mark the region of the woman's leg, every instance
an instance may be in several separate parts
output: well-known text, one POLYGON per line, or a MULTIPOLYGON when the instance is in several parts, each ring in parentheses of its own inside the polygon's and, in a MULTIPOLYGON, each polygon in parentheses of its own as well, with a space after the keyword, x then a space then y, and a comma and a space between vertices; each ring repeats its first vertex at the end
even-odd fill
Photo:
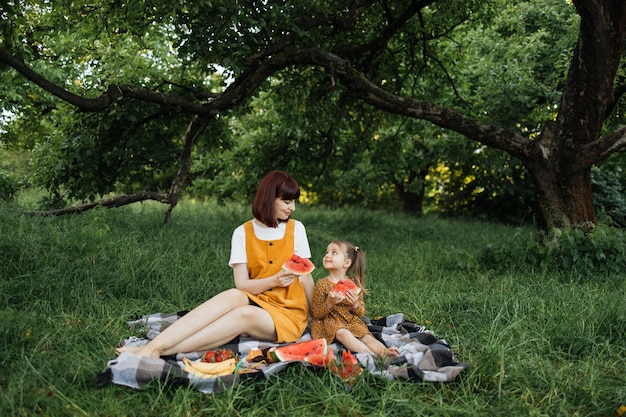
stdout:
POLYGON ((248 305, 237 307, 206 326, 186 339, 164 351, 161 355, 209 350, 225 344, 237 336, 246 333, 251 337, 260 340, 275 341, 277 337, 273 320, 270 314, 265 310, 255 305, 248 305))
POLYGON ((234 309, 240 307, 249 306, 249 300, 246 294, 236 289, 230 289, 218 294, 189 312, 185 315, 176 321, 143 347, 138 348, 130 347, 122 347, 117 349, 118 353, 126 351, 132 351, 137 355, 149 357, 158 357, 172 352, 172 348, 178 345, 204 329, 209 325, 234 309))

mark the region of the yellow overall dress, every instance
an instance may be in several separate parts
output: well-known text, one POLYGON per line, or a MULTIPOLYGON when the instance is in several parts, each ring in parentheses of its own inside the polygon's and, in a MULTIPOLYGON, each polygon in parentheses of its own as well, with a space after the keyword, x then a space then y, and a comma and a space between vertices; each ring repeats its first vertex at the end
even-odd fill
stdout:
MULTIPOLYGON (((273 319, 277 335, 277 342, 282 343, 295 341, 301 337, 308 324, 308 304, 302 283, 297 279, 287 287, 275 287, 256 295, 246 292, 250 300, 268 312, 273 319)), ((251 279, 263 278, 276 274, 282 267, 283 263, 289 259, 294 252, 294 234, 295 222, 291 218, 287 223, 285 235, 281 240, 260 240, 255 235, 252 221, 244 222, 248 274, 251 279)))

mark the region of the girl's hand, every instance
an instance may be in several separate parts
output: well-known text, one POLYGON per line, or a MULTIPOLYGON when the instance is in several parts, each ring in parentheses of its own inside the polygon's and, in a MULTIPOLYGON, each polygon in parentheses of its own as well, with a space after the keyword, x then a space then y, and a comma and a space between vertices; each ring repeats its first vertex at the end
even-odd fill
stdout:
POLYGON ((348 290, 345 298, 352 307, 354 311, 355 310, 359 307, 359 298, 357 292, 353 290, 348 290))
POLYGON ((327 297, 326 303, 328 308, 331 309, 336 305, 342 302, 345 298, 341 293, 330 291, 327 297))
POLYGON ((297 277, 297 276, 288 271, 281 269, 276 275, 276 279, 277 283, 276 287, 286 287, 290 285, 297 277))

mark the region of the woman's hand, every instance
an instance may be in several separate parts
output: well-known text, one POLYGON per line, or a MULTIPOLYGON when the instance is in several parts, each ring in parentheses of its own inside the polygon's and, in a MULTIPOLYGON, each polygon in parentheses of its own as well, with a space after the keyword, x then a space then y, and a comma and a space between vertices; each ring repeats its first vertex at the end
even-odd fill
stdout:
POLYGON ((286 287, 290 285, 296 278, 297 280, 297 276, 292 273, 283 269, 282 269, 275 275, 276 279, 276 287, 286 287))
POLYGON ((286 287, 292 283, 298 276, 284 270, 282 270, 275 274, 263 278, 251 279, 248 274, 247 265, 245 264, 233 264, 235 287, 240 290, 249 292, 252 294, 256 295, 276 287, 286 287))

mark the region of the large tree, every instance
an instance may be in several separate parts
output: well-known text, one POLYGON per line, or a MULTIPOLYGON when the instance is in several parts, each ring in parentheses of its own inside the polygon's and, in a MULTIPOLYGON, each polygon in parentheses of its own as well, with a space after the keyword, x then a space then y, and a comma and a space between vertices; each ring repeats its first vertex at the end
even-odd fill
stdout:
MULTIPOLYGON (((207 127, 219 122, 220 115, 241 105, 261 88, 271 88, 270 80, 288 69, 324 68, 325 89, 340 84, 347 98, 362 101, 386 112, 423 120, 459 133, 468 139, 505 152, 522 162, 536 186, 537 220, 541 228, 568 227, 597 221, 591 195, 591 166, 625 147, 626 133, 624 126, 604 133, 603 124, 621 96, 622 87, 615 85, 623 53, 626 19, 626 3, 622 0, 574 0, 572 4, 580 18, 577 44, 573 48, 569 69, 561 87, 561 97, 553 119, 544 121, 538 135, 524 135, 523 131, 488 123, 407 86, 408 80, 415 80, 436 64, 445 66, 430 49, 436 40, 455 36, 463 22, 487 18, 508 3, 502 1, 484 2, 467 0, 305 1, 268 2, 216 0, 189 3, 156 0, 126 3, 95 1, 89 6, 61 0, 53 4, 43 1, 26 4, 2 2, 2 42, 0 46, 0 63, 17 71, 22 77, 83 112, 112 114, 118 109, 127 111, 129 103, 144 102, 154 110, 142 119, 151 120, 162 114, 188 118, 188 125, 180 145, 179 169, 167 195, 158 196, 173 208, 189 174, 193 149, 207 127), (129 71, 121 62, 110 66, 116 48, 152 58, 153 69, 175 65, 179 70, 177 80, 163 80, 129 71), (224 90, 206 91, 216 72, 233 78, 224 90), (171 48, 155 58, 155 39, 171 48), (59 39, 71 40, 74 44, 58 44, 59 39), (40 20, 28 19, 24 16, 37 16, 40 20), (78 90, 77 80, 84 81, 78 90)), ((10 74, 13 78, 9 91, 33 91, 10 74)), ((25 103, 21 96, 13 106, 25 103)))

